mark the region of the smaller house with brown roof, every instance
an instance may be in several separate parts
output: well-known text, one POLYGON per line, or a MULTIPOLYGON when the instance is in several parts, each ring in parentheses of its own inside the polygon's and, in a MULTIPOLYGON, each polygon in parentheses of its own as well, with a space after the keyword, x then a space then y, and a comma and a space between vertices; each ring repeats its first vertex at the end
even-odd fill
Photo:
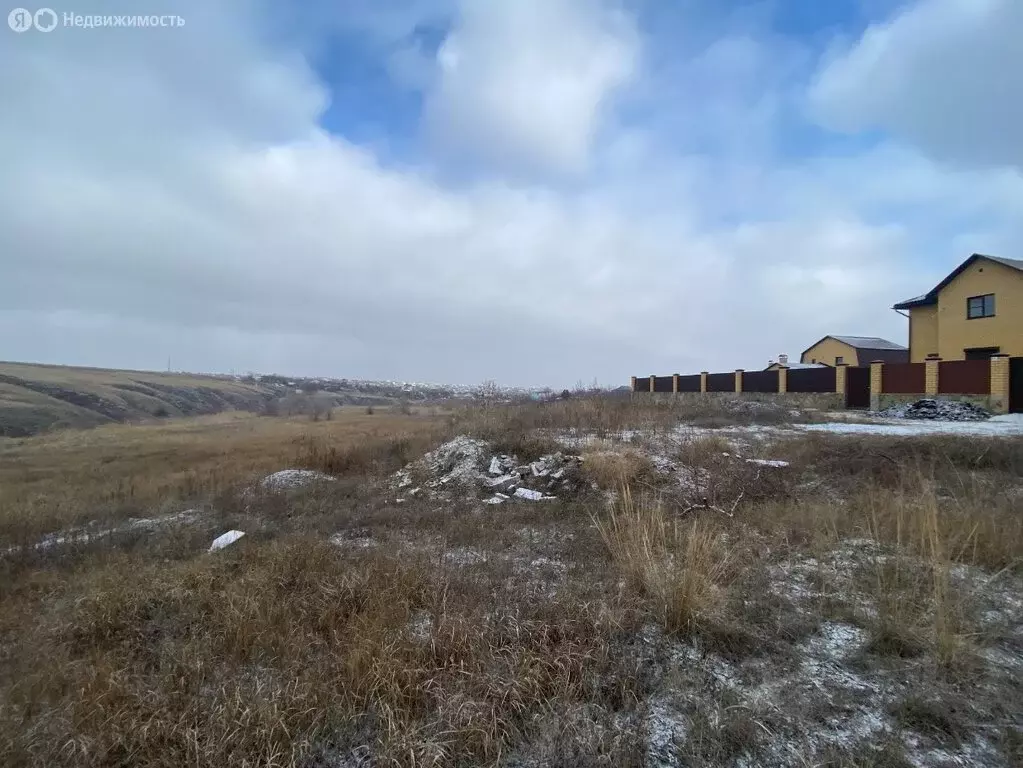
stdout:
POLYGON ((902 363, 909 362, 909 350, 903 346, 881 338, 840 335, 827 335, 801 353, 800 362, 804 364, 816 364, 820 363, 830 366, 842 365, 865 366, 874 361, 881 361, 887 363, 902 363))

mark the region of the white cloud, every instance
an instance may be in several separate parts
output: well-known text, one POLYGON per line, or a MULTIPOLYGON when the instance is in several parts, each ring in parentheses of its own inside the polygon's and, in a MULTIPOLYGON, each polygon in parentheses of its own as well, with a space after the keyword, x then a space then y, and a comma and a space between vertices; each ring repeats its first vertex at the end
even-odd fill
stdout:
POLYGON ((458 21, 438 52, 438 78, 427 99, 427 119, 435 137, 447 150, 468 151, 510 169, 524 163, 533 169, 575 173, 585 170, 595 140, 614 94, 632 78, 638 65, 639 40, 627 16, 607 0, 518 0, 514 2, 482 2, 463 0, 458 21))
MULTIPOLYGON (((939 246, 968 234, 1009 239, 999 223, 1019 216, 1011 177, 993 186, 987 173, 949 175, 907 151, 837 160, 779 162, 769 151, 730 153, 739 136, 758 146, 775 128, 764 114, 761 82, 768 48, 736 40, 684 57, 677 73, 687 86, 674 96, 709 93, 717 63, 734 62, 728 97, 682 104, 704 137, 752 115, 760 127, 699 152, 657 123, 663 91, 650 90, 650 122, 596 139, 611 77, 584 55, 582 42, 549 32, 551 5, 535 6, 536 18, 517 20, 495 50, 508 52, 511 83, 543 60, 568 71, 570 117, 531 112, 529 87, 510 99, 514 120, 490 136, 499 159, 527 156, 545 169, 592 169, 569 185, 481 175, 471 184, 453 184, 428 166, 389 167, 369 150, 324 132, 316 122, 326 94, 301 58, 269 46, 245 17, 248 7, 196 3, 181 8, 189 23, 175 36, 111 30, 16 38, 0 51, 3 70, 21 72, 2 86, 17 110, 0 112, 0 141, 19 150, 0 177, 0 357, 143 367, 175 366, 200 370, 251 369, 313 374, 569 385, 580 379, 621 383, 631 374, 753 367, 780 352, 794 353, 828 332, 904 337, 904 322, 887 307, 930 286, 935 241, 929 223, 883 215, 893 202, 874 180, 880 172, 899 178, 918 218, 960 221, 939 246)), ((597 39, 596 50, 620 50, 633 68, 637 32, 601 5, 561 5, 555 13, 598 11, 577 33, 597 39)), ((476 3, 454 33, 469 57, 492 30, 476 3)), ((473 131, 492 124, 504 104, 459 102, 473 131)), ((502 83, 505 70, 484 56, 477 65, 502 83)), ((516 20, 523 4, 501 17, 516 20)))
POLYGON ((810 95, 813 109, 829 126, 851 131, 879 128, 921 148, 938 160, 970 165, 1023 167, 1023 51, 1023 4, 1015 0, 918 0, 887 21, 870 26, 850 49, 837 52, 821 71, 810 95))

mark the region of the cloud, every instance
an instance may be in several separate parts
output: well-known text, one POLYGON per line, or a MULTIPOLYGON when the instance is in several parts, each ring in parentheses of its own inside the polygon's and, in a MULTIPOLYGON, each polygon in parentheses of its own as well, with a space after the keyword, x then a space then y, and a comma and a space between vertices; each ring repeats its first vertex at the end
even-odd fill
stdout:
MULTIPOLYGON (((669 79, 636 64, 639 49, 659 44, 620 11, 593 2, 536 6, 528 20, 521 4, 503 12, 509 28, 476 17, 482 4, 464 8, 451 33, 479 70, 501 83, 506 71, 477 50, 488 33, 508 56, 510 83, 542 60, 569 72, 568 118, 530 109, 531 90, 511 95, 509 104, 460 102, 468 132, 481 140, 500 110, 511 109, 516 120, 489 135, 495 153, 466 181, 454 182, 442 158, 426 154, 399 167, 319 124, 329 93, 296 49, 266 38, 264 20, 249 3, 196 3, 183 3, 181 30, 59 30, 47 37, 22 35, 0 48, 0 64, 21 75, 5 80, 0 140, 17 149, 0 177, 0 357, 154 368, 226 369, 461 382, 570 385, 581 379, 622 384, 632 374, 755 367, 783 350, 793 354, 827 332, 904 337, 905 323, 888 306, 933 284, 934 262, 975 241, 1011 243, 1020 200, 1016 176, 984 171, 948 173, 906 148, 883 148, 851 157, 780 158, 773 144, 785 99, 777 91, 796 87, 770 44, 742 37, 675 54, 669 79), (617 82, 582 50, 586 34, 598 51, 619 51, 631 79, 617 82), (604 112, 622 88, 642 113, 604 112), (509 173, 503 160, 529 156, 537 173, 509 173), (900 211, 881 175, 908 191, 900 211), (731 73, 726 94, 712 87, 723 66, 731 73), (681 112, 694 131, 676 130, 681 112)), ((412 22, 404 16, 385 34, 399 38, 412 22)))
POLYGON ((483 3, 463 0, 457 22, 437 53, 438 73, 436 83, 428 93, 426 119, 435 139, 448 149, 478 155, 509 170, 523 163, 533 169, 576 174, 586 170, 591 151, 616 91, 628 83, 636 72, 640 53, 638 36, 627 15, 607 0, 528 0, 483 3))
POLYGON ((850 48, 838 51, 820 72, 810 94, 810 104, 821 120, 831 127, 845 131, 882 130, 918 147, 939 161, 970 166, 1011 166, 1023 171, 1023 145, 1018 138, 1023 132, 1023 59, 1023 4, 1015 0, 918 0, 884 22, 872 24, 850 48))

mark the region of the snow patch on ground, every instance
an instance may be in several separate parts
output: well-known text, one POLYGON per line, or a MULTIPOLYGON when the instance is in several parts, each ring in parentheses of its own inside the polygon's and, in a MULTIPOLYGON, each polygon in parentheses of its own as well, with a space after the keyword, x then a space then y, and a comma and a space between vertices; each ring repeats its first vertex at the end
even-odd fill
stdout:
POLYGON ((782 460, 758 459, 754 458, 746 459, 746 463, 755 464, 761 466, 780 468, 790 466, 789 462, 782 460))
POLYGON ((902 436, 921 436, 941 434, 966 435, 984 437, 1023 435, 1023 419, 1001 419, 996 417, 985 421, 962 422, 950 421, 920 421, 888 420, 869 423, 827 423, 800 425, 799 430, 811 432, 825 432, 837 434, 864 434, 902 436))
MULTIPOLYGON (((36 550, 47 550, 51 548, 68 544, 82 544, 106 538, 112 535, 136 531, 154 531, 160 528, 180 524, 188 524, 196 522, 202 514, 198 508, 189 508, 178 512, 153 518, 133 518, 108 528, 101 528, 97 526, 74 528, 49 534, 40 539, 34 546, 36 550)), ((21 547, 9 547, 6 552, 20 551, 21 547)))

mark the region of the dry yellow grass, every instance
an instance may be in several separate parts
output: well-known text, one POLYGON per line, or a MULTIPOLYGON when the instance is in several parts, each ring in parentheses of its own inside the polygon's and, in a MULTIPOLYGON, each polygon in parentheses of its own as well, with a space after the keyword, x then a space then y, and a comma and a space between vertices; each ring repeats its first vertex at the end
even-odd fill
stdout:
POLYGON ((356 449, 370 456, 377 445, 411 440, 417 448, 430 445, 441 427, 439 418, 381 410, 369 416, 363 408, 339 408, 331 420, 315 422, 301 418, 262 417, 238 412, 152 424, 103 426, 90 430, 69 430, 27 438, 0 439, 0 535, 17 539, 97 519, 108 520, 147 513, 148 508, 181 501, 201 502, 256 477, 280 469, 302 466, 330 471, 337 468, 316 466, 327 457, 356 449))
POLYGON ((610 490, 632 486, 642 479, 650 476, 653 470, 652 460, 636 451, 626 449, 624 450, 612 450, 584 452, 582 456, 584 461, 583 466, 584 473, 587 478, 597 483, 600 488, 610 490))
POLYGON ((181 530, 97 541, 0 563, 0 751, 5 766, 265 766, 269 767, 524 765, 777 764, 777 745, 797 764, 899 765, 904 751, 898 728, 920 731, 947 715, 912 704, 969 699, 974 710, 945 717, 963 739, 992 738, 993 765, 1014 765, 1013 729, 1022 715, 1011 675, 961 674, 974 647, 1014 654, 1012 623, 975 637, 977 606, 954 578, 961 570, 1006 580, 1020 571, 1019 502, 1001 492, 1023 456, 1019 443, 861 441, 810 437, 770 448, 793 465, 750 484, 761 469, 721 454, 722 442, 712 437, 668 457, 715 476, 712 503, 723 506, 745 488, 733 516, 680 504, 632 443, 591 466, 604 483, 630 479, 610 513, 602 490, 540 504, 510 502, 485 509, 455 493, 450 499, 396 498, 385 481, 391 470, 473 423, 504 447, 526 454, 550 447, 550 430, 592 419, 598 429, 669 423, 670 408, 639 402, 631 419, 627 404, 577 403, 475 410, 446 419, 352 409, 321 422, 233 415, 0 442, 0 547, 18 543, 18 525, 34 535, 88 518, 109 501, 118 515, 138 514, 167 498, 213 500, 204 518, 181 530), (824 746, 820 730, 863 706, 862 694, 890 683, 895 673, 906 703, 894 711, 880 757, 876 735, 824 746), (341 480, 289 494, 238 499, 238 490, 259 475, 293 465, 334 472, 341 480), (800 663, 825 621, 866 640, 857 655, 805 666, 800 663), (205 554, 211 537, 229 527, 246 530, 247 536, 224 552, 205 554), (747 679, 772 685, 770 707, 742 698, 747 679), (682 735, 657 741, 675 696, 682 735), (826 557, 852 538, 862 543, 842 550, 842 573, 826 557), (871 684, 841 691, 834 681, 859 677, 871 684), (801 679, 803 667, 837 678, 801 679), (894 626, 912 630, 892 642, 894 626))
POLYGON ((731 556, 720 528, 707 519, 698 518, 680 520, 661 504, 644 498, 636 499, 626 485, 607 516, 596 520, 597 527, 612 559, 633 587, 652 602, 665 629, 670 633, 685 634, 696 632, 721 614, 725 603, 731 556))

